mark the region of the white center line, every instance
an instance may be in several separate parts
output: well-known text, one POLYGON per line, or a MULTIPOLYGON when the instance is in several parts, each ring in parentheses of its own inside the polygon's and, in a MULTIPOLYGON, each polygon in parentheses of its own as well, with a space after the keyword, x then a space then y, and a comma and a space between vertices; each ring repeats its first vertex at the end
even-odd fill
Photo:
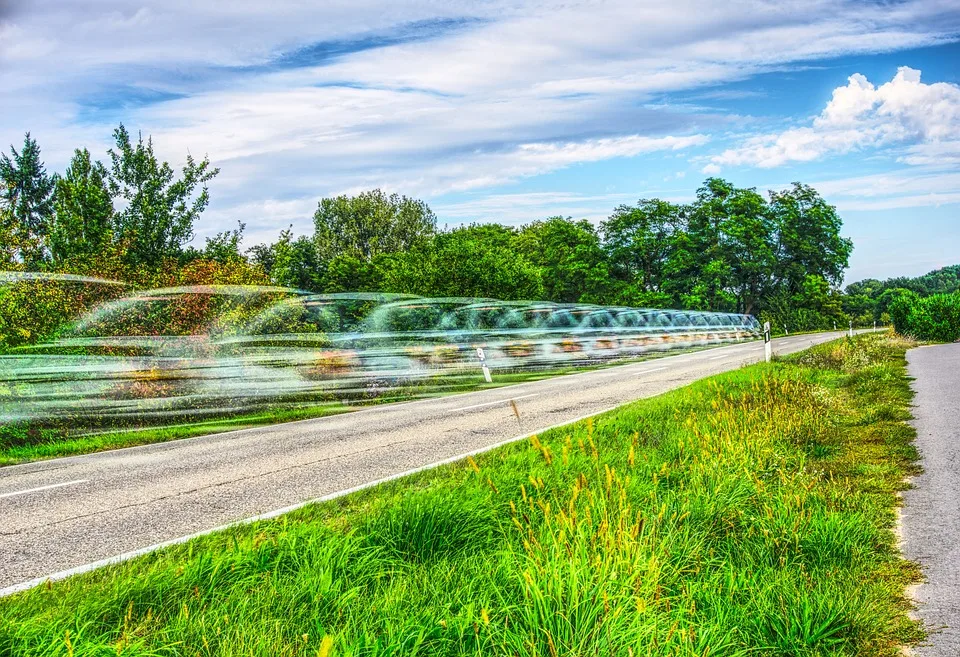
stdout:
POLYGON ((500 404, 505 404, 511 401, 539 396, 539 393, 529 394, 515 397, 508 399, 501 400, 479 404, 453 409, 455 411, 463 411, 500 404))
POLYGON ((0 494, 0 498, 4 498, 52 489, 77 484, 84 483, 89 480, 82 479, 44 486, 18 491, 0 494))
POLYGON ((732 356, 724 354, 724 355, 713 356, 713 357, 708 358, 708 360, 715 360, 728 358, 732 357, 732 356))

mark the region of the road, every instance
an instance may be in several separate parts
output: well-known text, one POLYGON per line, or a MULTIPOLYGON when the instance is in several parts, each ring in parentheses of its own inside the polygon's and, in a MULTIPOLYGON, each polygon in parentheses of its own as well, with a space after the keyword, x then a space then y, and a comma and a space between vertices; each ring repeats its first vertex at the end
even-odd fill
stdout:
POLYGON ((921 564, 926 581, 918 587, 915 595, 921 620, 933 631, 927 645, 914 649, 914 654, 924 657, 954 657, 960 654, 960 412, 960 343, 917 348, 908 352, 908 372, 914 379, 916 444, 920 452, 924 472, 913 480, 914 488, 905 492, 902 519, 903 547, 907 557, 921 564))
MULTIPOLYGON (((751 342, 483 391, 419 401, 372 407, 346 414, 87 455, 0 468, 0 596, 40 582, 37 578, 60 577, 95 563, 234 522, 289 507, 480 450, 525 435, 607 410, 632 400, 655 395, 763 358, 763 343, 751 342)), ((839 332, 775 339, 774 353, 790 353, 839 336, 839 332)))

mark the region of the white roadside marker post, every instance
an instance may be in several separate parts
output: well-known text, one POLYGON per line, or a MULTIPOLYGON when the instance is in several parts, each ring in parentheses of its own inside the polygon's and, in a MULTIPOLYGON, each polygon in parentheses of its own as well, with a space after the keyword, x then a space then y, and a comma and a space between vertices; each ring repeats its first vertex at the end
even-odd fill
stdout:
POLYGON ((877 322, 875 321, 874 320, 873 327, 874 332, 878 331, 877 330, 877 322))
POLYGON ((765 358, 766 362, 771 362, 772 358, 772 354, 771 331, 770 322, 764 322, 764 340, 765 358))
POLYGON ((854 335, 853 331, 852 320, 850 320, 849 325, 849 336, 851 339, 854 335))
POLYGON ((481 366, 485 381, 488 383, 492 383, 492 380, 489 368, 488 367, 485 362, 485 357, 484 352, 482 348, 478 347, 476 350, 477 355, 481 366))

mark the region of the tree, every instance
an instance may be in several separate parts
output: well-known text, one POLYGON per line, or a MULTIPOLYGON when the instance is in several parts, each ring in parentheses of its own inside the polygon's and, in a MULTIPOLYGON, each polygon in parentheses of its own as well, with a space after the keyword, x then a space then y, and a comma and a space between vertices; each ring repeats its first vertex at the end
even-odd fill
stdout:
POLYGON ((47 242, 53 209, 53 192, 56 178, 47 175, 43 163, 40 159, 40 148, 27 131, 23 146, 19 153, 11 144, 11 155, 0 154, 0 180, 3 184, 2 199, 13 225, 9 237, 13 239, 16 256, 29 268, 36 268, 47 260, 47 242))
POLYGON ((273 267, 271 273, 271 278, 276 284, 300 289, 315 290, 319 291, 323 289, 323 283, 324 271, 319 261, 314 241, 304 236, 293 239, 290 229, 282 232, 279 240, 272 246, 273 258, 273 267))
POLYGON ((624 205, 617 207, 607 221, 602 223, 603 245, 608 257, 612 276, 624 284, 619 301, 628 305, 655 306, 672 305, 672 297, 666 290, 671 287, 668 272, 672 260, 677 254, 677 237, 684 232, 684 219, 682 207, 659 199, 641 199, 636 206, 624 205))
POLYGON ((584 219, 576 222, 569 218, 553 217, 543 221, 537 221, 522 227, 513 244, 505 245, 505 248, 514 248, 530 262, 540 268, 545 299, 560 302, 599 301, 609 289, 610 280, 605 255, 601 247, 599 238, 592 224, 584 219))
POLYGON ((436 233, 436 217, 425 202, 395 194, 388 195, 377 189, 351 197, 346 195, 322 199, 314 216, 316 245, 319 258, 326 263, 338 256, 348 256, 368 263, 380 255, 411 250, 436 233))
POLYGON ((17 267, 17 260, 16 237, 15 230, 16 226, 11 209, 0 203, 0 267, 7 269, 12 269, 17 267))
POLYGON ((681 294, 686 308, 724 311, 735 310, 736 298, 733 292, 733 270, 730 255, 725 246, 724 235, 731 211, 727 204, 738 191, 730 182, 717 178, 708 178, 697 192, 697 198, 687 211, 687 231, 689 236, 688 265, 685 278, 693 285, 688 285, 689 293, 681 294))
POLYGON ((274 284, 319 292, 325 289, 326 267, 319 262, 313 240, 303 236, 294 239, 291 227, 281 232, 278 241, 270 245, 260 244, 250 248, 247 252, 252 263, 262 268, 274 284))
POLYGON ((439 234, 429 242, 422 244, 414 250, 380 258, 378 262, 386 291, 414 293, 426 296, 449 296, 488 297, 508 300, 543 298, 543 284, 539 268, 510 246, 516 234, 512 229, 494 224, 470 225, 439 234))
POLYGON ((770 192, 770 212, 779 238, 775 251, 778 264, 773 273, 778 284, 784 285, 791 294, 801 293, 807 275, 819 276, 835 287, 842 282, 843 274, 848 265, 853 246, 852 241, 839 235, 843 223, 834 206, 829 205, 812 187, 795 182, 791 189, 781 192, 770 192))
POLYGON ((205 238, 205 248, 201 251, 194 250, 186 260, 204 259, 217 262, 221 264, 248 262, 240 250, 240 245, 245 227, 244 223, 238 221, 238 227, 232 230, 220 232, 209 238, 205 238))
POLYGON ((157 161, 151 137, 145 143, 141 134, 134 145, 126 128, 121 124, 114 132, 116 150, 110 149, 111 167, 109 183, 112 194, 126 201, 126 208, 115 215, 114 232, 117 239, 129 242, 128 260, 131 265, 156 268, 164 258, 179 257, 185 244, 192 238, 194 224, 210 201, 206 183, 219 173, 219 169, 211 168, 208 157, 198 163, 188 153, 181 178, 175 180, 174 171, 168 163, 157 161), (200 193, 194 196, 197 187, 202 185, 200 193))
POLYGON ((733 189, 726 201, 726 218, 721 225, 722 250, 730 268, 730 286, 736 298, 736 312, 754 314, 762 304, 762 300, 773 287, 770 275, 776 264, 775 255, 775 233, 765 200, 753 189, 738 189, 733 189))
POLYGON ((92 162, 89 150, 77 149, 63 176, 57 179, 55 187, 53 220, 50 231, 50 249, 54 263, 59 265, 71 259, 84 260, 101 251, 111 239, 111 227, 114 211, 107 182, 108 174, 101 162, 92 162))

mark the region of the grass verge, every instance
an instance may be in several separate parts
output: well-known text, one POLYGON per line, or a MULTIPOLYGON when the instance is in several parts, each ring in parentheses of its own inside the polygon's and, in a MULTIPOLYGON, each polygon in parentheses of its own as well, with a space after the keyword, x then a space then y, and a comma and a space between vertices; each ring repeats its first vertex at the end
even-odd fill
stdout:
POLYGON ((268 521, 234 528, 124 563, 0 600, 0 655, 244 655, 581 655, 897 655, 899 645, 921 639, 920 627, 908 619, 904 587, 919 575, 899 554, 892 530, 899 491, 915 466, 903 343, 886 334, 832 342, 770 365, 751 366, 478 456, 268 521))

